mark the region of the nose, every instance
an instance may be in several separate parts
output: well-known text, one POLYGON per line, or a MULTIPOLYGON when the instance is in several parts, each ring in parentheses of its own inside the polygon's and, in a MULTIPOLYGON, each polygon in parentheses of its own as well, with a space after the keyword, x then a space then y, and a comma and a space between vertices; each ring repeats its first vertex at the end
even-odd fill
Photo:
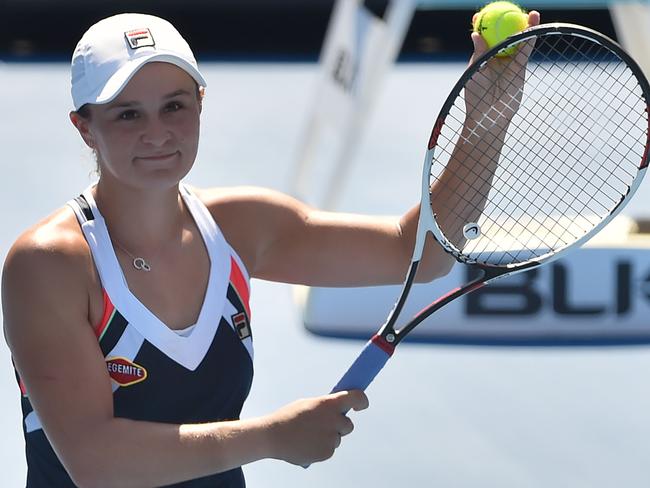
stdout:
POLYGON ((165 123, 159 118, 155 118, 151 117, 143 131, 141 138, 143 142, 157 147, 166 145, 165 144, 170 140, 172 136, 171 132, 165 123))

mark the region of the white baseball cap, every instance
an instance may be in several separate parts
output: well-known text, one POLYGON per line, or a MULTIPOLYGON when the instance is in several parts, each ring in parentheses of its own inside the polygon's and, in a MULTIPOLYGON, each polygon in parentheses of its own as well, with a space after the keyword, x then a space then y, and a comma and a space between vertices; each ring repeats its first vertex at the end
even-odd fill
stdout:
POLYGON ((158 17, 144 14, 127 13, 117 15, 101 20, 88 29, 75 48, 71 66, 71 91, 75 110, 88 103, 95 104, 108 103, 116 97, 139 69, 147 63, 156 61, 171 63, 186 71, 199 85, 205 87, 207 83, 199 71, 196 61, 189 45, 171 23, 158 17))

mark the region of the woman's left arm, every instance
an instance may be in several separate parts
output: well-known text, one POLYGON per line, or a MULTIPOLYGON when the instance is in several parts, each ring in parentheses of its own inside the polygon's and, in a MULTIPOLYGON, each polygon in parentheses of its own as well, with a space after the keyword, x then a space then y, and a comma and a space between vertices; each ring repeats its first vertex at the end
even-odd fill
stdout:
MULTIPOLYGON (((413 207, 399 218, 392 218, 334 213, 317 210, 281 193, 257 188, 205 190, 201 195, 229 240, 243 259, 251 276, 269 280, 317 286, 361 286, 402 283, 412 257, 419 215, 419 206, 413 207)), ((449 164, 455 171, 447 171, 431 189, 432 205, 439 209, 456 208, 469 190, 464 189, 464 173, 470 167, 484 172, 486 184, 490 182, 499 157, 499 150, 486 151, 479 140, 465 146, 457 146, 449 164)), ((428 234, 416 281, 430 281, 449 272, 455 261, 428 234)), ((476 82, 469 85, 466 127, 475 129, 475 121, 504 97, 513 97, 507 93, 483 93, 483 86, 498 86, 494 84, 476 82)), ((463 224, 474 219, 454 213, 439 212, 438 218, 442 220, 455 236, 463 224)), ((509 61, 494 61, 479 75, 489 79, 501 76, 509 61)), ((491 128, 490 141, 501 141, 514 112, 491 128)), ((472 34, 474 52, 469 64, 488 49, 479 34, 472 34)), ((525 60, 519 59, 522 69, 509 72, 514 82, 506 86, 520 87, 523 83, 525 60)), ((531 10, 528 22, 531 26, 540 24, 540 14, 531 10)), ((486 191, 477 192, 475 209, 480 209, 484 203, 486 191)))
MULTIPOLYGON (((399 283, 403 281, 412 256, 419 213, 419 206, 412 208, 400 217, 383 217, 327 212, 312 208, 285 194, 266 189, 247 188, 204 190, 201 194, 227 238, 243 259, 252 277, 275 281, 318 286, 361 286, 399 283)), ((428 281, 447 274, 454 261, 429 237, 418 275, 418 281, 428 281)))

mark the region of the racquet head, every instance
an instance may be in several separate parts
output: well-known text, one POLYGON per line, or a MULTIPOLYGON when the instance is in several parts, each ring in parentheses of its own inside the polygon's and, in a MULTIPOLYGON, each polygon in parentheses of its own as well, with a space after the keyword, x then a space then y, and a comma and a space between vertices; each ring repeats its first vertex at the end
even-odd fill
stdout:
POLYGON ((615 42, 592 30, 570 24, 544 24, 515 35, 487 52, 467 69, 448 97, 433 129, 425 159, 423 178, 423 200, 421 218, 440 244, 459 261, 485 268, 525 268, 556 257, 569 248, 584 243, 616 215, 639 186, 648 163, 648 83, 638 65, 615 42), (500 51, 513 48, 515 52, 511 57, 495 57, 500 51))
POLYGON ((648 103, 650 88, 638 65, 613 41, 592 30, 568 24, 547 24, 530 28, 491 49, 469 66, 449 95, 432 130, 424 162, 420 214, 413 257, 401 294, 383 325, 332 390, 366 388, 392 355, 395 346, 415 327, 438 309, 496 278, 535 267, 556 258, 587 241, 620 212, 641 183, 648 164, 648 103), (416 275, 429 231, 456 260, 482 270, 482 276, 434 300, 399 329, 395 326, 416 275), (508 57, 496 56, 505 49, 514 54, 508 57))

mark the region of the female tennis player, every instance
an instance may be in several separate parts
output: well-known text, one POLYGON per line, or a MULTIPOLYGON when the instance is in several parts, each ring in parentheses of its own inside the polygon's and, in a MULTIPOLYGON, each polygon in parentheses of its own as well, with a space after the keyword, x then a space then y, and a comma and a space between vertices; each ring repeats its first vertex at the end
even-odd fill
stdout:
MULTIPOLYGON (((400 282, 410 259, 417 223, 417 206, 393 223, 371 217, 332 214, 315 210, 285 195, 261 188, 191 188, 181 182, 195 162, 205 81, 186 42, 171 24, 155 16, 124 14, 102 20, 88 30, 77 45, 72 62, 73 125, 96 157, 100 179, 67 205, 26 231, 13 246, 4 264, 2 290, 5 336, 10 347, 21 389, 29 487, 120 486, 244 487, 241 465, 271 457, 303 466, 329 457, 354 425, 343 412, 366 409, 368 401, 363 391, 351 391, 300 400, 259 418, 239 419, 253 376, 249 297, 249 277, 311 285, 364 285, 400 282)), ((426 280, 444 275, 453 262, 437 245, 431 245, 422 266, 426 280)), ((473 35, 475 55, 487 49, 479 36, 473 35)), ((539 14, 531 13, 529 23, 539 23, 539 14)))

